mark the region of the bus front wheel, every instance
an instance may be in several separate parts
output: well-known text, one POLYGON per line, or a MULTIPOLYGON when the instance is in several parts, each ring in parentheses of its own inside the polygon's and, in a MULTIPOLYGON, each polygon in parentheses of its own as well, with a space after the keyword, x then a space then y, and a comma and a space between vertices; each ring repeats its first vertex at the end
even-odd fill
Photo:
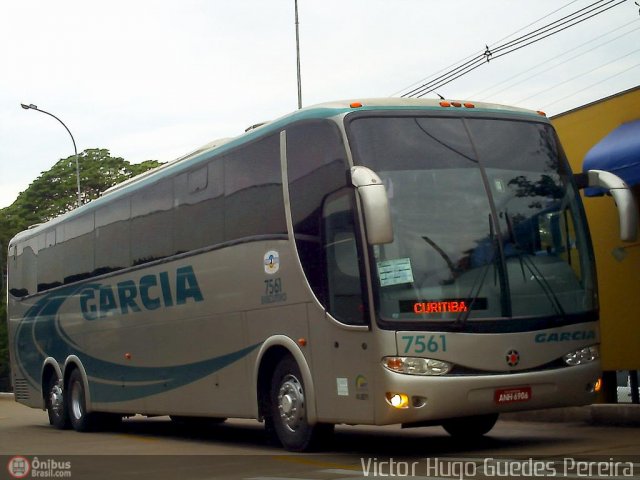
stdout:
POLYGON ((493 428, 498 418, 498 414, 487 414, 485 415, 481 415, 456 418, 445 421, 442 425, 445 430, 452 436, 462 438, 475 438, 486 434, 493 428))
POLYGON ((295 360, 288 355, 280 361, 275 369, 272 380, 270 394, 270 415, 268 428, 273 430, 277 438, 285 449, 292 451, 306 451, 316 446, 322 437, 333 429, 333 425, 322 424, 310 425, 307 419, 307 404, 305 388, 300 370, 295 360))

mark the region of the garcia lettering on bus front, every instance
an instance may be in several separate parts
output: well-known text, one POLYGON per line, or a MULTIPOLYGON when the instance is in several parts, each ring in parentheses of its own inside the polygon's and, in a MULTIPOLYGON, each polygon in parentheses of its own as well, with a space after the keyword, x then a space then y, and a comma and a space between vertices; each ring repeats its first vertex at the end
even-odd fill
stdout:
POLYGON ((542 332, 535 335, 535 343, 545 343, 564 342, 573 341, 596 340, 596 332, 593 330, 575 330, 577 331, 563 332, 542 332))
POLYGON ((190 300, 197 302, 203 301, 203 296, 199 286, 192 266, 185 266, 177 269, 173 275, 175 290, 173 288, 169 272, 161 272, 142 276, 137 283, 132 280, 121 281, 115 285, 91 285, 80 292, 80 304, 83 317, 87 320, 96 320, 105 318, 111 315, 135 313, 145 310, 155 310, 163 307, 167 308, 185 304, 190 300))

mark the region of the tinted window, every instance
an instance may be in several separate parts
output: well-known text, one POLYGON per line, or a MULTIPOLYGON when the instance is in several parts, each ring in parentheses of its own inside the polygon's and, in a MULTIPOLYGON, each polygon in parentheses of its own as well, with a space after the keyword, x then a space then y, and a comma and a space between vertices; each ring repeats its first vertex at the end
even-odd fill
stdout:
POLYGON ((345 189, 327 198, 323 206, 323 226, 325 267, 327 278, 327 307, 332 316, 345 324, 366 324, 365 310, 360 272, 360 260, 358 254, 356 229, 354 219, 354 198, 352 189, 345 189))
MULTIPOLYGON (((591 312, 596 306, 591 250, 578 196, 551 126, 540 122, 509 119, 414 117, 401 113, 380 117, 354 116, 348 127, 355 163, 372 167, 384 181, 392 214, 394 241, 374 248, 378 308, 384 321, 433 322, 435 329, 446 321, 460 325, 479 320, 500 320, 511 317, 554 318, 569 322, 573 315, 591 312)), ((523 323, 514 323, 500 328, 522 328, 523 323)))
POLYGON ((174 183, 176 212, 174 218, 174 237, 176 254, 224 242, 224 163, 222 159, 213 159, 209 164, 192 171, 181 174, 175 177, 174 183))
POLYGON ((109 203, 96 211, 95 254, 96 263, 94 275, 99 275, 131 266, 130 245, 130 198, 126 197, 109 203))
POLYGON ((64 284, 70 283, 91 277, 94 267, 94 244, 93 240, 94 236, 94 216, 92 212, 84 215, 74 218, 64 224, 64 241, 56 247, 56 255, 63 259, 64 284))
POLYGON ((268 234, 286 234, 286 225, 281 180, 279 136, 273 135, 224 156, 225 200, 225 239, 230 240, 268 234))
POLYGON ((325 305, 328 300, 326 289, 326 274, 324 257, 325 253, 322 246, 322 204, 328 196, 346 185, 348 168, 343 140, 337 125, 328 121, 310 121, 293 126, 287 130, 287 166, 292 220, 297 250, 306 276, 315 294, 325 305))
POLYGON ((147 187, 133 195, 131 203, 131 236, 132 240, 131 251, 133 263, 135 265, 167 257, 173 255, 172 214, 173 198, 173 186, 171 180, 164 180, 147 187))
POLYGON ((55 251, 56 241, 56 230, 52 229, 38 236, 39 248, 37 265, 38 273, 38 292, 61 285, 63 280, 61 273, 63 264, 62 259, 55 251), (44 244, 41 243, 44 239, 44 244))

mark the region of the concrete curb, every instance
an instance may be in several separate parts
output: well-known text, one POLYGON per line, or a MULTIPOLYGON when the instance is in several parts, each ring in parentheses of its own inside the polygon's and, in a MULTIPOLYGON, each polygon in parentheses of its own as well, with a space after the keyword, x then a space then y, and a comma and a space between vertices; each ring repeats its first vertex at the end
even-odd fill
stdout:
POLYGON ((598 404, 581 407, 571 407, 521 412, 502 414, 500 418, 505 420, 535 422, 562 422, 585 423, 593 425, 610 426, 640 427, 640 405, 634 404, 598 404))

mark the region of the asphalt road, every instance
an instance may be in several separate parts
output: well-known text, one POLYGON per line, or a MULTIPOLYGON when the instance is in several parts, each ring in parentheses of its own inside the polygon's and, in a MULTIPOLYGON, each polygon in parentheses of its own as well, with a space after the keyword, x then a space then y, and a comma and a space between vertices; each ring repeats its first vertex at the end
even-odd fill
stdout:
POLYGON ((255 421, 231 420, 220 425, 197 429, 173 423, 166 417, 151 418, 135 417, 126 421, 116 430, 92 433, 57 430, 49 426, 45 412, 25 407, 8 398, 0 399, 0 478, 13 478, 25 474, 24 478, 169 479, 244 479, 265 480, 386 478, 394 474, 398 477, 454 479, 479 478, 640 478, 640 428, 590 426, 579 423, 547 423, 500 421, 487 437, 475 442, 461 442, 450 437, 439 427, 404 429, 397 427, 337 427, 335 435, 322 451, 311 455, 292 454, 270 444, 261 424, 255 421))

